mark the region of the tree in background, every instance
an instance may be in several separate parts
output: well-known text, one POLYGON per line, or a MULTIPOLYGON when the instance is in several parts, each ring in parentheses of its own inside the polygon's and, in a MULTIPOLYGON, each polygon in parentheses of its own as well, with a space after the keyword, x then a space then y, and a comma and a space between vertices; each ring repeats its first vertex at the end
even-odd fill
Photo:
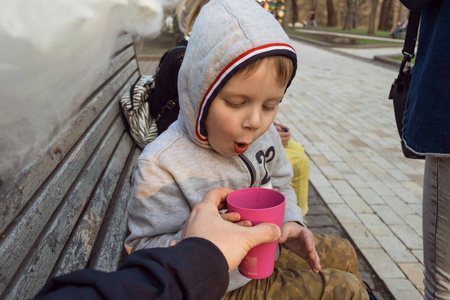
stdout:
POLYGON ((310 7, 309 10, 314 10, 315 12, 317 8, 317 4, 318 0, 309 0, 310 7))
POLYGON ((371 7, 370 16, 369 21, 367 34, 375 34, 375 23, 376 15, 378 4, 378 0, 372 0, 371 7))
MULTIPOLYGON (((347 30, 358 28, 362 29, 373 35, 380 25, 386 31, 392 31, 393 24, 400 20, 403 21, 407 15, 407 10, 402 6, 398 0, 285 0, 286 9, 285 10, 285 19, 283 23, 289 24, 303 21, 308 22, 311 9, 315 10, 317 23, 322 26, 337 27, 347 30), (384 4, 384 10, 380 13, 382 8, 384 4), (380 21, 386 25, 380 24, 380 21)), ((275 3, 279 0, 255 0, 259 1, 275 3)))
POLYGON ((298 11, 297 0, 290 0, 292 1, 288 1, 288 4, 286 10, 291 12, 292 16, 292 23, 295 27, 295 25, 299 20, 298 15, 298 11))
POLYGON ((292 2, 294 2, 297 0, 287 0, 286 2, 285 0, 285 5, 283 18, 281 24, 284 30, 285 28, 285 31, 288 27, 288 23, 291 22, 292 22, 292 26, 295 26, 294 13, 292 6, 292 2))
POLYGON ((354 3, 353 9, 352 14, 353 12, 352 23, 352 28, 356 28, 358 23, 359 19, 361 16, 359 13, 360 8, 365 4, 366 0, 355 0, 354 3))
POLYGON ((348 30, 352 29, 354 24, 353 22, 354 12, 353 14, 355 4, 355 0, 348 0, 346 1, 347 5, 347 8, 345 20, 344 25, 342 29, 344 30, 348 30))
POLYGON ((399 1, 398 0, 395 4, 396 7, 395 10, 394 24, 396 24, 397 21, 403 21, 407 18, 409 17, 409 10, 399 1))
MULTIPOLYGON (((338 26, 338 21, 335 6, 333 0, 326 0, 327 12, 327 26, 329 27, 333 27, 338 26)), ((295 0, 294 1, 295 3, 295 0)))
POLYGON ((391 30, 393 26, 394 10, 394 5, 396 0, 383 0, 381 7, 380 18, 379 23, 378 30, 390 31, 391 30))

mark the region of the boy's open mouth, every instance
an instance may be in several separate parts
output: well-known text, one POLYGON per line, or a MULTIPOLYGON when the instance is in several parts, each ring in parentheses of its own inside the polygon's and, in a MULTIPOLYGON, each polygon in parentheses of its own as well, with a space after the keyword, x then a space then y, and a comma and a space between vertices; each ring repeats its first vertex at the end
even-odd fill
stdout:
POLYGON ((245 152, 248 148, 248 144, 244 143, 239 143, 235 142, 234 144, 234 148, 235 152, 241 154, 245 152))

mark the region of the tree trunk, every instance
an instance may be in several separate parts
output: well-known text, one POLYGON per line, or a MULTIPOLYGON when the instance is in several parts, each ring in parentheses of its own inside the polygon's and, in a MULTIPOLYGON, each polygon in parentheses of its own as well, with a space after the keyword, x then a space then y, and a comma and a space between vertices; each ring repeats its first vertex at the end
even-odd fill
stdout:
POLYGON ((334 0, 328 0, 326 1, 327 7, 327 26, 330 27, 334 27, 338 25, 335 7, 333 1, 334 0))
POLYGON ((388 13, 388 17, 386 21, 386 27, 385 27, 387 31, 389 31, 393 29, 394 21, 394 5, 396 2, 396 0, 391 0, 390 3, 390 5, 388 13))
POLYGON ((353 20, 352 21, 353 16, 354 4, 354 0, 347 0, 347 6, 345 22, 343 28, 343 30, 349 30, 352 28, 353 20))
POLYGON ((298 13, 297 0, 292 0, 292 4, 291 8, 292 12, 292 23, 295 28, 295 24, 299 21, 298 18, 298 13))
POLYGON ((375 23, 377 8, 378 4, 378 0, 372 0, 369 22, 368 27, 368 31, 367 33, 372 35, 375 34, 375 23))
MULTIPOLYGON (((292 1, 285 1, 285 5, 284 14, 282 18, 282 23, 281 23, 284 30, 285 30, 289 27, 288 24, 292 19, 292 1)), ((294 25, 296 23, 293 23, 293 27, 294 25)))
POLYGON ((358 0, 354 0, 353 8, 352 13, 353 13, 352 20, 352 25, 351 27, 352 29, 357 27, 357 23, 358 13, 357 15, 358 7, 359 5, 358 0))
POLYGON ((396 16, 394 19, 395 22, 399 21, 403 22, 404 21, 408 18, 409 12, 409 11, 406 7, 405 8, 401 2, 398 2, 397 5, 397 11, 396 16))
POLYGON ((341 0, 337 0, 337 3, 336 8, 337 8, 336 12, 337 18, 337 22, 336 26, 339 27, 341 23, 341 18, 340 11, 341 13, 340 4, 341 0))
POLYGON ((379 30, 390 31, 391 31, 393 26, 394 8, 394 0, 383 0, 381 8, 380 16, 380 20, 378 28, 379 30))

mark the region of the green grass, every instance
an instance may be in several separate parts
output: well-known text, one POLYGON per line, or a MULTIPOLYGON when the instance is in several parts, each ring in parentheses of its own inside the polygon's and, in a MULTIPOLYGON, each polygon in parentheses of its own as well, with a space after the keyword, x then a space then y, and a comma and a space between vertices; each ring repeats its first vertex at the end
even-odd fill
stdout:
MULTIPOLYGON (((343 38, 336 38, 331 35, 323 34, 316 34, 308 32, 305 30, 295 30, 290 28, 285 31, 289 34, 304 38, 322 42, 337 46, 341 46, 364 45, 394 45, 392 44, 398 45, 398 43, 393 41, 391 42, 364 38, 363 36, 360 38, 349 37, 343 38)), ((333 32, 338 32, 337 30, 333 32)), ((329 30, 330 32, 333 30, 329 30)))
POLYGON ((357 29, 343 30, 342 28, 336 27, 319 27, 314 30, 316 30, 330 32, 347 33, 351 34, 364 35, 379 37, 387 38, 391 38, 391 32, 389 31, 384 31, 376 30, 374 35, 368 35, 367 33, 367 29, 357 29))
MULTIPOLYGON (((389 58, 394 60, 402 62, 401 61, 403 60, 403 56, 391 56, 393 57, 389 57, 389 58)), ((416 57, 412 58, 411 63, 412 64, 416 63, 415 62, 415 58, 416 57)))

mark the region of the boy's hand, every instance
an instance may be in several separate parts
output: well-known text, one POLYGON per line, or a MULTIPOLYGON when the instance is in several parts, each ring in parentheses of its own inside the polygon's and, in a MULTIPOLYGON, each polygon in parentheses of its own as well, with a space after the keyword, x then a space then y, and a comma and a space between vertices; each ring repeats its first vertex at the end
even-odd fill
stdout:
POLYGON ((240 215, 237 213, 223 214, 219 214, 219 210, 226 208, 226 196, 234 190, 226 188, 216 188, 208 192, 204 197, 193 209, 185 225, 182 236, 182 239, 193 237, 205 238, 215 244, 223 254, 228 264, 230 272, 237 267, 250 249, 262 243, 269 243, 278 240, 281 234, 280 228, 276 224, 262 223, 252 227, 250 221, 244 221, 240 222, 240 215))
POLYGON ((286 147, 290 139, 291 133, 289 132, 284 132, 278 131, 279 134, 282 142, 283 146, 286 147))
POLYGON ((278 242, 285 245, 289 249, 307 261, 313 271, 317 273, 321 270, 320 259, 317 252, 315 248, 315 244, 314 239, 312 232, 308 229, 295 222, 288 222, 283 225, 281 237, 278 242))
POLYGON ((288 127, 275 122, 274 123, 274 124, 280 136, 283 146, 286 147, 290 139, 291 135, 291 134, 288 127))

